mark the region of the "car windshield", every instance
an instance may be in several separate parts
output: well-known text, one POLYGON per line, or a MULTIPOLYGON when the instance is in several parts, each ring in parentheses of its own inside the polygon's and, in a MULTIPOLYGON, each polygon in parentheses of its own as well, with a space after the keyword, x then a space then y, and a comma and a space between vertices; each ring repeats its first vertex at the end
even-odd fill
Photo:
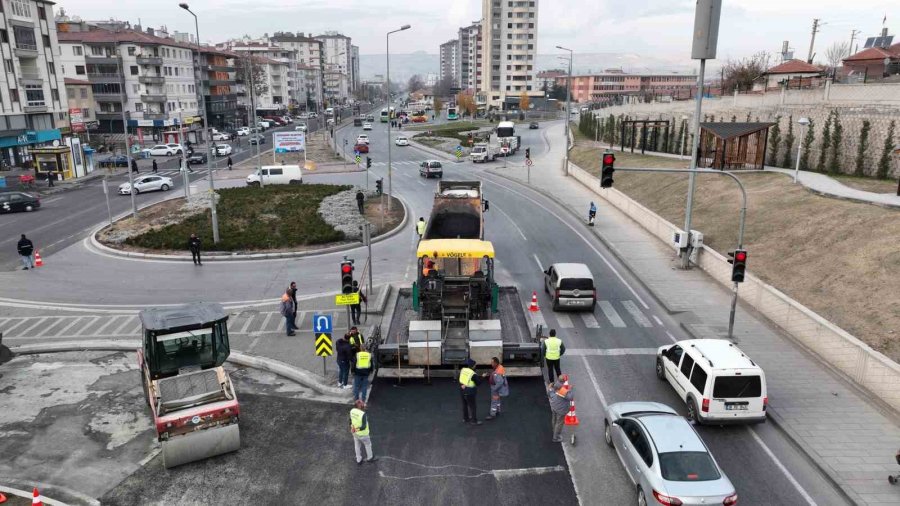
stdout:
POLYGON ((710 481, 720 479, 720 474, 714 462, 709 454, 705 452, 668 452, 659 454, 660 469, 663 479, 670 481, 710 481))
POLYGON ((715 378, 713 393, 713 398, 755 398, 762 396, 761 387, 761 380, 760 376, 721 376, 715 378))

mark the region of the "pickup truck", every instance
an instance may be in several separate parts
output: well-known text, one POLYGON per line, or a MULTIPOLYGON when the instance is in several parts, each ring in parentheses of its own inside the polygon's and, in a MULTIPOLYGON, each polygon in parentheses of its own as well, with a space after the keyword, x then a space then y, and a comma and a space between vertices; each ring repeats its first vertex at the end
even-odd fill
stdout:
POLYGON ((487 143, 476 143, 473 147, 470 153, 470 158, 474 163, 492 161, 497 157, 497 149, 489 144, 487 143))

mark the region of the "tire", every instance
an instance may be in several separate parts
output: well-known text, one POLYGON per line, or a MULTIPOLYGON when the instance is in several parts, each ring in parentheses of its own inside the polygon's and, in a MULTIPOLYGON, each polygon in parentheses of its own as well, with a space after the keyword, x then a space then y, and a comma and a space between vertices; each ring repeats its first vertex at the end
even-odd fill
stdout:
POLYGON ((687 419, 694 424, 701 425, 702 423, 699 417, 699 412, 698 414, 696 403, 693 398, 690 398, 687 403, 687 411, 688 409, 687 419))
POLYGON ((291 185, 297 185, 301 184, 301 181, 295 180, 290 180, 289 183, 291 185))
POLYGON ((136 188, 132 188, 132 192, 136 195, 139 195, 140 193, 140 189, 136 188))
POLYGON ((606 443, 610 448, 614 447, 611 434, 611 428, 609 423, 605 419, 604 424, 604 438, 606 443))
POLYGON ((170 188, 168 184, 162 184, 160 188, 161 191, 168 191, 170 188))
POLYGON ((30 212, 34 210, 34 208, 33 206, 29 204, 30 205, 26 205, 24 209, 26 213, 27 212, 30 212))
POLYGON ((639 487, 637 491, 637 502, 638 506, 647 506, 647 502, 646 497, 642 489, 639 487))
POLYGON ((659 380, 663 380, 663 382, 666 378, 665 370, 664 365, 661 359, 657 359, 656 362, 656 375, 659 380))
POLYGON ((260 187, 260 183, 258 182, 252 182, 248 183, 248 186, 253 187, 259 188, 260 187))

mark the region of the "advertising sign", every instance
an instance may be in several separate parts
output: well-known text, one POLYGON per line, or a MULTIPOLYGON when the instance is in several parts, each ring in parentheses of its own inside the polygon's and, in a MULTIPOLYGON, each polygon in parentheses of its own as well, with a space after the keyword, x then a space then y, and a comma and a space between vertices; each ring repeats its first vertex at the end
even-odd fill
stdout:
POLYGON ((86 127, 84 121, 82 108, 70 108, 69 111, 71 130, 76 133, 81 133, 86 131, 86 127))
POLYGON ((277 132, 273 134, 274 153, 298 152, 305 151, 305 132, 277 132))

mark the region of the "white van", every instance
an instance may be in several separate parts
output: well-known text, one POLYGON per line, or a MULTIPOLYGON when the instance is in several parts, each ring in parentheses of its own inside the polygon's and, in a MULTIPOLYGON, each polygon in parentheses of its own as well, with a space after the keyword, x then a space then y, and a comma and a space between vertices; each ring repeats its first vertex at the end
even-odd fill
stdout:
POLYGON ((270 166, 263 166, 258 170, 247 176, 247 186, 260 186, 260 173, 262 174, 262 185, 296 184, 298 185, 302 183, 302 171, 299 165, 274 165, 270 166))
POLYGON ((682 340, 674 345, 661 346, 658 350, 656 361, 656 373, 659 379, 668 381, 687 405, 689 419, 700 424, 756 423, 765 421, 768 401, 764 371, 738 348, 727 340, 713 339, 682 340))
POLYGON ((565 309, 578 309, 594 311, 596 304, 597 294, 593 276, 590 270, 585 264, 577 263, 553 263, 544 273, 544 290, 550 295, 553 302, 552 307, 554 311, 565 309))

